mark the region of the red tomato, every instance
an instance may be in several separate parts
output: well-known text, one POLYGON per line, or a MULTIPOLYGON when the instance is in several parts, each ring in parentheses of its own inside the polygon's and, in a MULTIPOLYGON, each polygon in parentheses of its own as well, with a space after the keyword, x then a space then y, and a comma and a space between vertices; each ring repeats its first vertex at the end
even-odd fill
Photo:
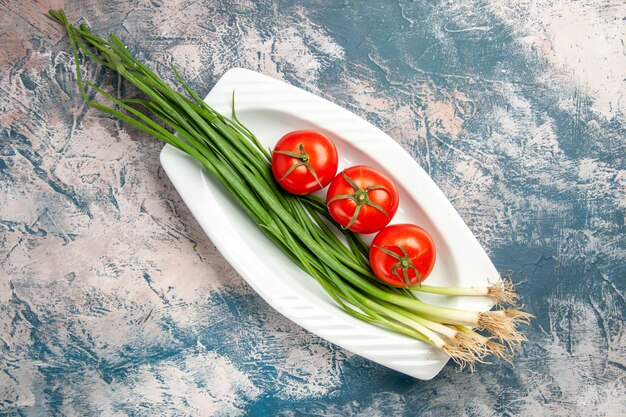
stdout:
POLYGON ((288 192, 299 195, 307 194, 322 189, 332 181, 337 171, 338 161, 337 151, 332 141, 322 133, 310 130, 302 130, 286 133, 277 143, 272 154, 272 173, 277 182, 288 192))
POLYGON ((372 269, 375 275, 381 280, 390 285, 402 287, 417 285, 425 280, 431 272, 435 263, 436 251, 434 243, 427 231, 420 227, 412 224, 395 224, 385 228, 378 233, 372 243, 369 256, 372 269))
POLYGON ((375 169, 365 166, 353 166, 345 170, 334 179, 327 192, 326 203, 332 218, 342 226, 358 233, 367 234, 377 232, 388 224, 397 211, 399 203, 399 197, 396 187, 388 177, 375 169))

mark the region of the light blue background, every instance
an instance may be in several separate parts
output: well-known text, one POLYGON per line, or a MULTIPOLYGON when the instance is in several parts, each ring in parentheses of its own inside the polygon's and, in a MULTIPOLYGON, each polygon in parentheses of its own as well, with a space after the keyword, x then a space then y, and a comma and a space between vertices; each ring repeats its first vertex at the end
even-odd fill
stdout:
MULTIPOLYGON (((624 220, 625 144, 623 38, 623 4, 557 1, 523 2, 400 2, 142 1, 67 1, 64 6, 72 22, 84 16, 97 34, 115 33, 142 59, 171 80, 166 64, 174 61, 202 96, 224 72, 235 65, 260 71, 323 96, 369 120, 398 140, 433 177, 490 255, 499 270, 510 275, 535 319, 527 329, 529 341, 517 353, 514 367, 501 363, 478 366, 474 374, 447 366, 436 379, 422 383, 339 349, 295 326, 269 308, 224 261, 194 221, 157 163, 160 144, 139 132, 84 106, 74 82, 69 44, 61 29, 42 15, 49 5, 10 2, 1 7, 0 109, 0 235, 0 412, 12 415, 296 415, 319 416, 514 415, 626 415, 624 375, 626 360, 624 329, 626 275, 624 220)), ((86 77, 123 94, 127 85, 92 66, 86 77)))

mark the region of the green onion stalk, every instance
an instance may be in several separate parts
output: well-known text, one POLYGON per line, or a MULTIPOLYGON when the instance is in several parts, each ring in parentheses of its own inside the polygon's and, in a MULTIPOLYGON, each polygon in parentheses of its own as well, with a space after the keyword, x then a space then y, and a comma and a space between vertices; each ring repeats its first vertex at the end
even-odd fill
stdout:
POLYGON ((437 347, 446 353, 462 367, 481 362, 490 354, 508 361, 513 349, 526 339, 517 327, 531 316, 515 308, 483 312, 460 310, 438 306, 421 301, 412 290, 445 295, 474 295, 491 296, 497 302, 513 303, 518 299, 509 283, 501 283, 486 288, 447 288, 422 285, 414 288, 396 288, 377 281, 368 264, 368 248, 358 235, 340 227, 330 219, 325 201, 313 195, 297 197, 284 192, 271 176, 271 156, 252 132, 242 124, 236 116, 233 92, 232 113, 230 118, 219 113, 206 104, 186 83, 175 67, 171 67, 178 86, 187 94, 182 94, 171 87, 154 72, 133 56, 114 34, 104 39, 93 34, 87 26, 70 24, 63 11, 49 10, 49 17, 65 27, 73 51, 78 88, 87 104, 127 123, 192 156, 226 188, 264 234, 280 248, 288 257, 317 281, 341 309, 352 316, 437 347), (117 73, 142 93, 142 98, 115 97, 81 77, 81 62, 85 60, 91 60, 117 73), (91 89, 112 103, 110 107, 92 99, 86 89, 91 89), (345 236, 346 245, 337 237, 341 232, 345 236))

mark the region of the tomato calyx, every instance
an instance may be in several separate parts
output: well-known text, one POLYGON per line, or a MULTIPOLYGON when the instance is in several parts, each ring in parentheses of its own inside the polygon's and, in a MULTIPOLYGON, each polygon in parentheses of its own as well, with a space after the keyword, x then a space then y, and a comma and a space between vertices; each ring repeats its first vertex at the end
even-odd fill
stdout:
POLYGON ((356 202, 356 208, 348 224, 341 228, 346 229, 353 225, 359 214, 361 207, 365 205, 368 205, 380 211, 389 219, 390 217, 383 207, 370 200, 368 192, 372 190, 382 189, 389 193, 386 187, 379 185, 375 185, 369 186, 363 189, 358 186, 345 172, 342 172, 343 177, 350 185, 354 190, 354 194, 347 194, 337 195, 328 201, 327 205, 334 201, 342 199, 350 199, 356 202))
POLYGON ((382 247, 381 246, 373 245, 373 247, 390 256, 399 261, 391 267, 391 273, 401 281, 404 281, 407 286, 408 287, 412 286, 409 278, 408 271, 412 269, 414 272, 418 280, 418 285, 422 286, 419 272, 411 260, 405 248, 401 245, 389 245, 382 247), (394 252, 388 249, 386 249, 392 247, 397 247, 403 252, 403 257, 394 252), (397 269, 399 268, 402 270, 403 276, 399 276, 397 269))
POLYGON ((282 181, 298 167, 304 165, 313 176, 320 187, 323 188, 323 186, 313 167, 309 163, 309 156, 306 152, 302 143, 298 144, 298 146, 300 153, 288 151, 272 151, 275 153, 289 156, 298 159, 298 162, 290 167, 285 173, 278 181, 282 181))

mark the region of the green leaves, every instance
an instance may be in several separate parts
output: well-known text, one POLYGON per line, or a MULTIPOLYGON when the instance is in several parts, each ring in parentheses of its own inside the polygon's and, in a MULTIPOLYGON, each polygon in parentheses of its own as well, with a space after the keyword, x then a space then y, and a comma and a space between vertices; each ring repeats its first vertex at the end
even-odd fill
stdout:
MULTIPOLYGON (((189 86, 175 67, 171 67, 177 82, 190 97, 186 97, 173 89, 152 71, 132 56, 119 39, 112 35, 108 41, 93 35, 85 25, 78 27, 70 25, 62 11, 50 11, 50 17, 66 26, 74 54, 78 86, 87 104, 134 126, 153 136, 182 150, 197 159, 229 190, 240 205, 257 223, 261 231, 280 247, 292 260, 314 277, 349 314, 366 320, 398 327, 366 307, 353 295, 354 291, 368 298, 402 293, 397 290, 372 283, 375 279, 363 256, 368 250, 358 236, 348 231, 344 231, 350 244, 345 246, 322 218, 330 219, 324 203, 311 196, 299 199, 284 194, 275 184, 269 174, 270 156, 250 130, 245 127, 236 116, 233 91, 232 120, 212 110, 189 86), (83 80, 81 76, 81 56, 117 72, 144 94, 143 99, 116 98, 97 86, 83 80), (114 105, 107 106, 89 98, 86 88, 90 88, 114 105)), ((304 164, 319 184, 319 179, 309 163, 305 147, 300 145, 299 152, 283 152, 299 160, 291 169, 304 164)))

